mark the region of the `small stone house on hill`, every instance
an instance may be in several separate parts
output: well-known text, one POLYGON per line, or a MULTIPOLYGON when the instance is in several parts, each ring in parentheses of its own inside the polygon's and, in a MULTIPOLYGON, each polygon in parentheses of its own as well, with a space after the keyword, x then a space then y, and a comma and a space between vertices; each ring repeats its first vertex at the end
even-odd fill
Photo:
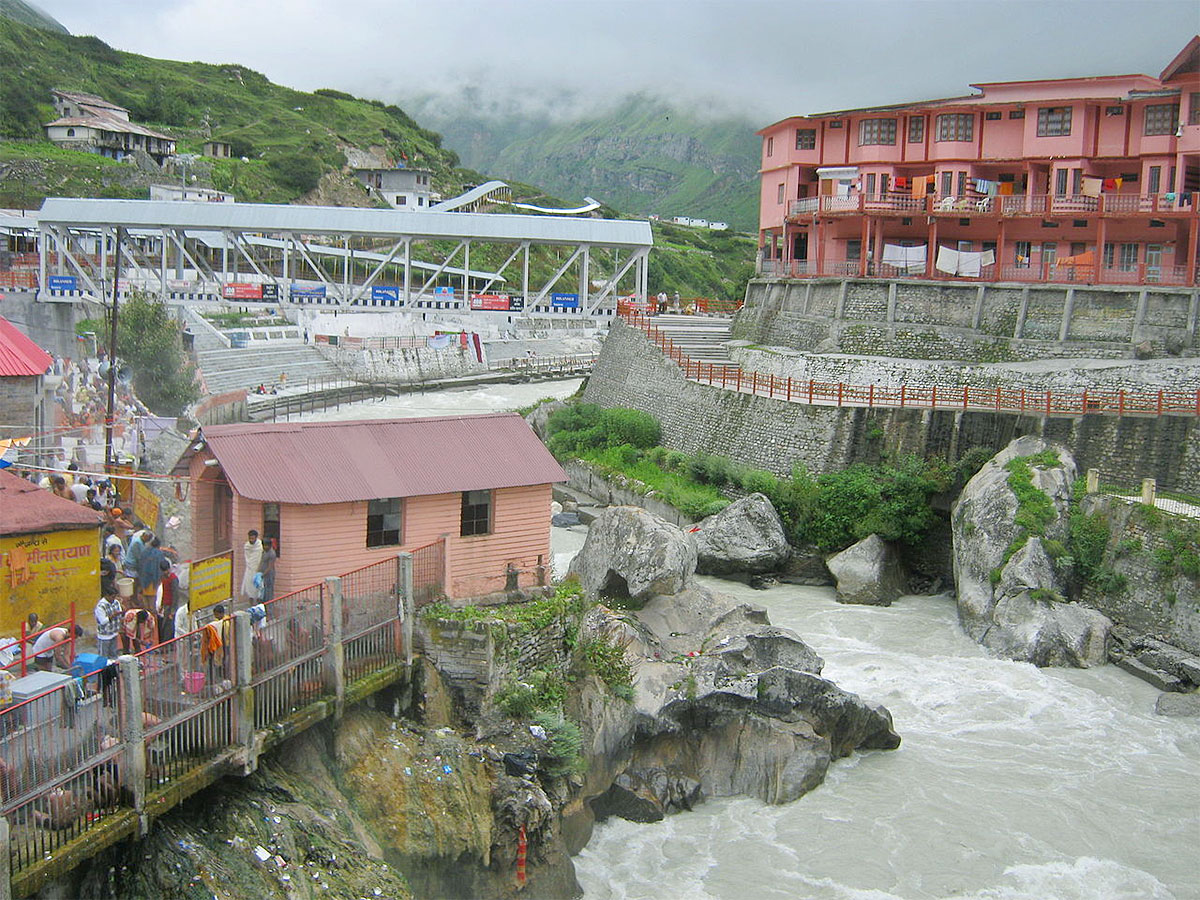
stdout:
POLYGON ((129 111, 92 94, 58 90, 53 90, 52 97, 58 118, 44 126, 48 140, 60 145, 120 160, 138 150, 144 151, 160 165, 167 157, 175 154, 175 141, 169 136, 130 121, 129 111))
POLYGON ((444 538, 446 594, 452 598, 472 597, 506 589, 514 577, 521 588, 537 584, 539 567, 549 567, 551 485, 566 479, 565 472, 519 415, 490 415, 339 422, 212 425, 198 429, 174 471, 190 476, 194 553, 196 559, 233 548, 235 586, 244 575, 240 549, 250 528, 279 542, 276 596, 444 538))

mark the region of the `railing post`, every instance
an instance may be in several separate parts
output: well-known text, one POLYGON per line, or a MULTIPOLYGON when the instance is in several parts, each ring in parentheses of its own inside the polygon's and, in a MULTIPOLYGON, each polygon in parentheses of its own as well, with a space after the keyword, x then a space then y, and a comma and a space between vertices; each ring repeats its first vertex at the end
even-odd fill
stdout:
POLYGON ((254 691, 252 685, 253 641, 252 625, 249 612, 243 610, 233 613, 234 657, 234 670, 237 699, 234 717, 234 740, 242 746, 245 754, 242 764, 242 774, 249 775, 257 769, 258 754, 255 748, 254 710, 255 706, 254 691))
POLYGON ((334 718, 339 721, 344 713, 345 693, 345 679, 343 635, 343 599, 341 578, 336 576, 326 577, 324 594, 325 602, 324 613, 326 617, 325 628, 328 644, 328 651, 325 658, 325 673, 326 685, 334 695, 334 718))
POLYGON ((399 552, 398 557, 398 584, 400 596, 398 598, 398 612, 401 622, 405 664, 411 666, 413 657, 412 644, 414 605, 413 597, 414 593, 414 560, 411 552, 399 552))
POLYGON ((1099 492, 1099 481, 1100 473, 1098 469, 1094 468, 1089 468, 1086 473, 1086 494, 1093 494, 1099 492))
POLYGON ((1163 391, 1159 390, 1157 393, 1156 404, 1156 414, 1160 416, 1162 415, 1163 407, 1163 391))
POLYGON ((12 900, 10 842, 10 831, 9 824, 6 818, 0 817, 0 900, 12 900))
MULTIPOLYGON (((1125 398, 1125 389, 1118 389, 1118 415, 1119 417, 1124 415, 1125 398)), ((1198 412, 1200 412, 1200 390, 1197 394, 1198 400, 1198 412)))
MULTIPOLYGON (((787 380, 787 401, 790 403, 792 399, 792 378, 790 375, 787 380)), ((1200 408, 1200 391, 1198 391, 1198 408, 1200 408)))
POLYGON ((144 710, 141 675, 137 658, 130 655, 123 655, 118 658, 121 712, 120 737, 124 755, 123 780, 131 796, 134 811, 139 821, 139 832, 143 836, 149 831, 149 823, 145 815, 146 782, 147 768, 143 715, 144 710))
POLYGON ((843 398, 843 392, 844 386, 842 382, 838 382, 837 387, 837 404, 840 408, 842 406, 843 398))
POLYGON ((1156 489, 1156 480, 1153 478, 1144 478, 1142 481, 1141 494, 1141 503, 1151 506, 1155 505, 1156 489))
POLYGON ((874 399, 875 387, 874 383, 869 385, 868 398, 868 407, 873 409, 874 403, 874 399))
POLYGON ((964 385, 963 392, 963 409, 967 411, 969 404, 969 386, 964 385))

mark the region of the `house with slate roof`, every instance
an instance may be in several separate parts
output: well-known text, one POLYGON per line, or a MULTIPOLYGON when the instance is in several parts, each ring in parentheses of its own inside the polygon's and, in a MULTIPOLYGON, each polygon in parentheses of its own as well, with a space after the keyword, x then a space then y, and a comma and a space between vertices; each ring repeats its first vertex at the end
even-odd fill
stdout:
POLYGON ((131 121, 128 109, 115 105, 95 95, 79 92, 52 90, 52 100, 58 117, 44 126, 48 139, 54 143, 120 160, 137 150, 143 151, 161 165, 166 158, 175 154, 175 142, 173 138, 131 121))
POLYGON ((545 578, 550 566, 550 511, 552 483, 566 480, 565 472, 521 417, 513 414, 383 420, 215 425, 198 428, 174 472, 189 475, 195 559, 233 549, 235 586, 244 577, 241 547, 250 528, 279 543, 275 596, 434 542, 444 542, 444 587, 450 599, 474 597, 514 587, 532 587, 545 578))

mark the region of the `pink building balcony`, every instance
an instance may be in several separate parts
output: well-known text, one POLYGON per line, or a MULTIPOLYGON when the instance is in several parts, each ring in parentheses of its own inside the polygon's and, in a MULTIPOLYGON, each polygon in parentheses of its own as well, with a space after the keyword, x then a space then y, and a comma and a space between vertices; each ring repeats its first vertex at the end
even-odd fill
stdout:
POLYGON ((928 195, 920 198, 894 192, 890 194, 810 197, 789 201, 788 217, 793 219, 822 215, 838 216, 861 215, 899 216, 904 217, 915 215, 989 216, 993 217, 1100 216, 1116 218, 1140 217, 1191 216, 1197 213, 1196 194, 1182 193, 1081 195, 1031 194, 985 197, 928 195))

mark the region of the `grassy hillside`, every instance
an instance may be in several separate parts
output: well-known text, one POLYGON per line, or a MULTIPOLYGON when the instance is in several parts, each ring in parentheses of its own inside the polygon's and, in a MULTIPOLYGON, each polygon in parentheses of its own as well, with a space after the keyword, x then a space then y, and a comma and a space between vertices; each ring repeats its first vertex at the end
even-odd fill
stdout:
POLYGON ((7 18, 19 23, 59 33, 70 33, 63 25, 38 7, 23 0, 0 0, 0 18, 7 18))
POLYGON ((313 188, 322 173, 345 166, 344 148, 375 149, 379 155, 434 170, 435 186, 447 194, 477 175, 457 169, 457 156, 441 147, 440 135, 420 127, 400 108, 330 90, 307 93, 274 84, 259 73, 239 64, 216 65, 160 60, 114 50, 96 38, 53 33, 0 17, 0 139, 42 140, 42 125, 54 116, 49 94, 53 87, 91 92, 130 109, 133 119, 173 135, 181 153, 198 152, 209 137, 232 142, 235 154, 250 162, 219 162, 212 178, 220 187, 237 183, 246 200, 287 201, 313 188))
POLYGON ((572 198, 589 194, 616 208, 635 214, 688 215, 725 221, 742 230, 754 230, 757 220, 757 170, 759 146, 751 121, 732 118, 710 118, 675 108, 659 99, 638 94, 599 114, 584 112, 566 119, 489 107, 467 97, 451 100, 427 98, 418 101, 422 118, 444 131, 446 145, 455 149, 471 167, 533 183, 572 198))

